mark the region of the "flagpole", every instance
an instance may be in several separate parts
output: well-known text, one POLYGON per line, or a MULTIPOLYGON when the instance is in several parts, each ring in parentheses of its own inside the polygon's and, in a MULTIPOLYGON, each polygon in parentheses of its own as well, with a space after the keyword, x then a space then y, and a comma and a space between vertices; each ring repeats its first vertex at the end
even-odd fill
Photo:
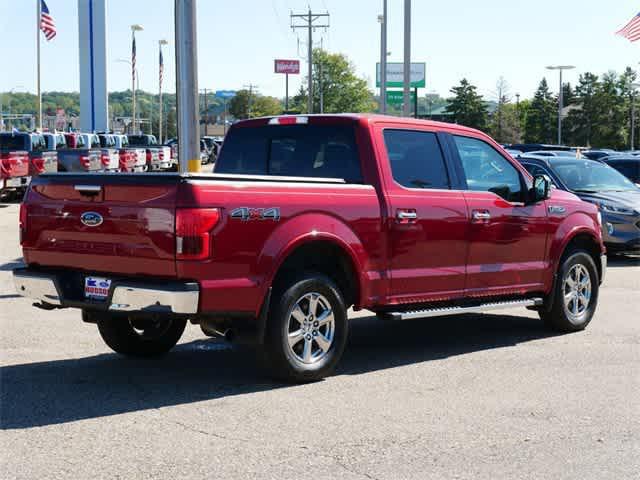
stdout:
POLYGON ((41 12, 41 0, 36 0, 37 8, 36 30, 36 34, 37 42, 36 40, 37 50, 37 90, 38 112, 38 119, 37 123, 39 131, 42 131, 42 107, 41 84, 41 70, 40 65, 41 61, 40 36, 41 12))

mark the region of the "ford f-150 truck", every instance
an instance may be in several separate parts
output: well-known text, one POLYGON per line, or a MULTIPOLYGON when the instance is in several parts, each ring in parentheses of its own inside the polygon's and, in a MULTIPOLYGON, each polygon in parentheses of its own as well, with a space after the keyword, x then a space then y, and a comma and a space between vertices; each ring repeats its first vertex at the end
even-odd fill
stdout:
POLYGON ((58 166, 58 159, 56 151, 48 149, 45 139, 41 133, 33 133, 21 132, 19 133, 0 133, 0 145, 5 145, 7 150, 14 151, 27 151, 29 160, 29 175, 34 176, 46 173, 52 173, 57 172, 58 166))
POLYGON ((132 146, 145 148, 146 152, 147 170, 150 171, 157 171, 169 169, 171 166, 171 152, 170 147, 159 145, 154 135, 141 134, 139 135, 128 135, 129 143, 132 146))
POLYGON ((31 178, 29 175, 29 159, 27 151, 13 151, 5 150, 0 143, 0 198, 8 197, 25 191, 28 184, 31 178))
POLYGON ((345 348, 348 333, 347 308, 370 309, 386 322, 523 306, 535 310, 550 328, 564 332, 584 329, 593 318, 606 265, 598 209, 568 192, 552 189, 548 177, 531 175, 485 134, 462 126, 373 115, 279 116, 240 122, 231 127, 212 174, 46 175, 33 179, 20 210, 20 234, 26 267, 13 271, 17 291, 43 309, 79 308, 85 321, 95 323, 108 346, 124 355, 147 356, 165 353, 177 343, 188 322, 199 324, 204 333, 257 344, 265 364, 278 376, 293 381, 311 381, 331 374, 345 348))
POLYGON ((119 149, 120 159, 120 172, 143 172, 147 170, 146 159, 146 149, 133 147, 129 145, 129 141, 127 135, 119 134, 114 134, 115 146, 119 149))
POLYGON ((59 151, 59 166, 58 170, 61 172, 97 172, 102 170, 101 152, 98 141, 97 147, 91 135, 86 135, 75 133, 64 133, 68 148, 63 149, 59 151))

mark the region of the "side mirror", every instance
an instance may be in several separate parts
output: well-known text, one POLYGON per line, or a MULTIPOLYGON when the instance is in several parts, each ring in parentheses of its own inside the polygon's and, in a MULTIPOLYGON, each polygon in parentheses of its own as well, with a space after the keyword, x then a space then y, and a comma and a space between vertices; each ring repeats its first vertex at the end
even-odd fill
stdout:
POLYGON ((551 181, 549 177, 545 175, 537 175, 534 176, 532 192, 531 198, 534 204, 535 203, 548 199, 550 197, 551 187, 551 181))

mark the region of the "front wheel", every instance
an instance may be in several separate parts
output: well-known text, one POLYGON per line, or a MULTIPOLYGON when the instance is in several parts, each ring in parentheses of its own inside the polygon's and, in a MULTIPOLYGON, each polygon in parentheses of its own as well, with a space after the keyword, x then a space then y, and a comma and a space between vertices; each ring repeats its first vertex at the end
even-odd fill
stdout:
POLYGON ((342 295, 335 283, 327 276, 317 273, 307 273, 290 279, 274 291, 271 304, 262 358, 275 377, 294 382, 307 382, 321 379, 332 373, 342 354, 346 345, 348 324, 347 317, 347 309, 342 295))
POLYGON ((181 337, 186 327, 186 320, 171 318, 150 318, 138 319, 124 316, 104 314, 98 316, 97 325, 101 336, 107 345, 114 351, 124 355, 136 357, 147 357, 165 354, 175 346, 181 337))
POLYGON ((599 291, 599 281, 597 269, 591 256, 586 251, 573 251, 563 258, 559 269, 552 304, 549 309, 540 312, 540 316, 547 326, 557 331, 566 332, 579 331, 585 329, 590 322, 595 312, 597 304, 599 291))

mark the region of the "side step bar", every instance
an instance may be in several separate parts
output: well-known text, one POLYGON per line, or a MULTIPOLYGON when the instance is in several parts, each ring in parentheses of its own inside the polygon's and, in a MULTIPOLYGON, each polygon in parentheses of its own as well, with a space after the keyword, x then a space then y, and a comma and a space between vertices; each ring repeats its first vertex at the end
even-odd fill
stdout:
POLYGON ((472 313, 483 313, 488 311, 506 309, 518 307, 535 307, 543 305, 543 298, 532 298, 530 299, 487 303, 475 306, 459 307, 449 307, 399 312, 388 312, 383 314, 383 318, 390 320, 406 320, 431 317, 472 313))

